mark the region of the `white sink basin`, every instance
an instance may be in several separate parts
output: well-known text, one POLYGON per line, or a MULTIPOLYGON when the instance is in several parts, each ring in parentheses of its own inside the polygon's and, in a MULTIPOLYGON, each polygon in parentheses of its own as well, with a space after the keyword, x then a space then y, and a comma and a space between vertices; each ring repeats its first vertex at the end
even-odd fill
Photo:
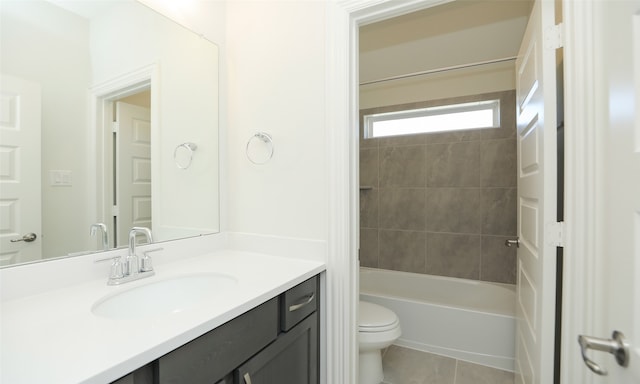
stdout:
POLYGON ((210 273, 185 275, 169 278, 134 287, 126 290, 103 297, 92 306, 92 312, 98 316, 113 319, 138 319, 167 314, 177 313, 223 294, 231 287, 237 283, 237 279, 228 275, 210 273))

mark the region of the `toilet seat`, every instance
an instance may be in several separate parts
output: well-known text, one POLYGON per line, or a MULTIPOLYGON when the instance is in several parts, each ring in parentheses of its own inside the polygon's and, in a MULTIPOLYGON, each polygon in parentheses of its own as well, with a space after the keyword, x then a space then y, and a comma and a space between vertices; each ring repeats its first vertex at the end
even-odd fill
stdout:
POLYGON ((386 308, 376 304, 368 302, 360 301, 359 304, 359 332, 383 332, 391 330, 399 326, 399 320, 396 314, 392 311, 386 308))

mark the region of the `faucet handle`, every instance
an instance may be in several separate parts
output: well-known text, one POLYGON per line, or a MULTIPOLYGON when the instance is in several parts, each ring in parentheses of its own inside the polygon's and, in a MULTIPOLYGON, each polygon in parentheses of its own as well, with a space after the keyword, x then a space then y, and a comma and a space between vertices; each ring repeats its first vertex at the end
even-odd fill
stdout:
POLYGON ((163 248, 154 248, 156 249, 148 250, 143 252, 143 256, 141 260, 140 272, 146 272, 153 271, 152 259, 149 255, 149 253, 155 252, 163 250, 163 248))
POLYGON ((120 257, 115 257, 112 259, 112 263, 110 269, 110 273, 109 278, 110 280, 123 278, 124 274, 124 266, 120 259, 120 257))

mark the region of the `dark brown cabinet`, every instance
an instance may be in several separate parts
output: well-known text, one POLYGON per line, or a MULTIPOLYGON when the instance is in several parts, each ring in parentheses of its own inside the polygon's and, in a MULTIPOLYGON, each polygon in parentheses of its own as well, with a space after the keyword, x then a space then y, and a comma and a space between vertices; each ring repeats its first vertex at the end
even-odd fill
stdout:
POLYGON ((313 313, 288 331, 281 334, 276 340, 233 372, 236 384, 268 384, 272 383, 285 384, 318 384, 318 333, 317 314, 313 313))
POLYGON ((118 384, 284 384, 317 384, 319 380, 319 277, 315 276, 209 332, 168 353, 157 360, 114 382, 118 384))
POLYGON ((169 353, 158 360, 157 371, 158 384, 208 384, 215 383, 223 378, 236 367, 241 364, 278 337, 278 299, 274 298, 169 353))

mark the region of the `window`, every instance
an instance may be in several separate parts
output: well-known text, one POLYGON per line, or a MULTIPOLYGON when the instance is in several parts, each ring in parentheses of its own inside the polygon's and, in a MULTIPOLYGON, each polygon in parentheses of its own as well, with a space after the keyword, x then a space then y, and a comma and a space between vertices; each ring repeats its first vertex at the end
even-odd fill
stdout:
POLYGON ((497 128, 500 124, 500 100, 495 100, 484 101, 440 106, 367 115, 364 116, 364 126, 365 138, 373 138, 404 135, 486 128, 497 128))

